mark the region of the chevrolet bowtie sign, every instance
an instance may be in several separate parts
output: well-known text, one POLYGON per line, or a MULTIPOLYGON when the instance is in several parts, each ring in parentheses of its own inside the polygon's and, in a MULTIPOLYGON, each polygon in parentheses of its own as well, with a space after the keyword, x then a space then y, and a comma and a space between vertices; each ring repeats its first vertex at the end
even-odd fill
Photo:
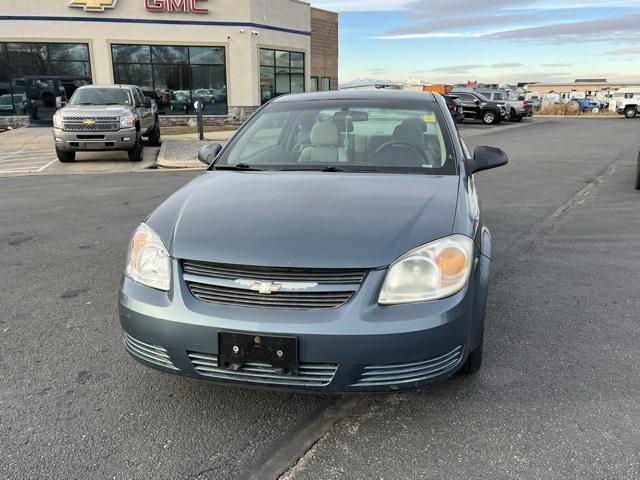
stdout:
POLYGON ((84 8, 85 11, 90 12, 103 12, 107 9, 112 9, 116 7, 117 0, 71 0, 69 3, 69 7, 78 8, 84 8))

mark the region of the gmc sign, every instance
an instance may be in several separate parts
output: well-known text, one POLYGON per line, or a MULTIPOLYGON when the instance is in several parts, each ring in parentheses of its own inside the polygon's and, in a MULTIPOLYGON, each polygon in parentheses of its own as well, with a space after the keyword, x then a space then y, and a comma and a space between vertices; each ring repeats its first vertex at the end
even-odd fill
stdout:
POLYGON ((167 12, 190 13, 206 14, 210 11, 206 8, 198 7, 198 2, 203 0, 145 0, 145 8, 150 11, 157 12, 167 12))

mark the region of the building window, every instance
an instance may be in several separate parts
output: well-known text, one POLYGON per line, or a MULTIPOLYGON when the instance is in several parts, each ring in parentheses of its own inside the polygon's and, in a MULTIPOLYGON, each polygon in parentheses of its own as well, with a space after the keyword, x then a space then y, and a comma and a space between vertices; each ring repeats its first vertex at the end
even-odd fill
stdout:
POLYGON ((112 45, 112 53, 115 83, 139 85, 147 95, 154 97, 161 114, 177 115, 194 114, 193 103, 202 97, 205 106, 203 112, 210 115, 226 115, 228 111, 227 96, 225 48, 220 47, 146 45, 112 45))
POLYGON ((317 92, 318 90, 318 82, 319 78, 317 77, 311 77, 311 81, 310 90, 312 92, 317 92))
POLYGON ((330 78, 328 77, 322 77, 321 87, 321 91, 329 91, 330 89, 330 78))
POLYGON ((88 44, 64 43, 0 42, 0 115, 18 115, 29 114, 36 117, 34 105, 40 105, 40 111, 55 109, 55 96, 65 96, 69 97, 77 87, 72 78, 82 79, 85 83, 91 80, 91 71, 88 44), (65 77, 55 80, 45 77, 65 77), (28 79, 24 77, 36 77, 28 79), (29 91, 26 90, 29 83, 29 91))
POLYGON ((265 49, 260 49, 260 78, 261 100, 264 103, 279 95, 291 93, 301 93, 305 91, 305 53, 265 49))

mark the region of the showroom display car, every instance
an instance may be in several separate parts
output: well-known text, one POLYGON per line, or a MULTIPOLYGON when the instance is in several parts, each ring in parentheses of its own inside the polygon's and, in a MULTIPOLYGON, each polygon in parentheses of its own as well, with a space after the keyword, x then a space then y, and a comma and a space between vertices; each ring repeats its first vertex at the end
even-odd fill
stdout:
POLYGON ((270 101, 245 123, 224 148, 215 143, 204 148, 200 157, 210 168, 165 201, 139 226, 133 236, 118 299, 126 349, 138 362, 164 371, 220 383, 303 391, 362 393, 411 389, 443 380, 457 372, 474 373, 480 368, 491 257, 491 237, 482 220, 473 174, 508 163, 506 155, 497 148, 478 147, 472 156, 461 139, 443 97, 420 92, 362 91, 287 95, 270 101))

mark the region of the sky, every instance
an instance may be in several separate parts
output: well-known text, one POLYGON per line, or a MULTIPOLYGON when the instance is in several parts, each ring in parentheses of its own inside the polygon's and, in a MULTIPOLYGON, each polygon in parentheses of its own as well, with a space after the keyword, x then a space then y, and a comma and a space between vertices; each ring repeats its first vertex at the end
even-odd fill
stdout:
POLYGON ((340 82, 345 83, 364 78, 415 83, 455 83, 473 80, 490 83, 573 81, 577 78, 606 78, 610 80, 640 81, 640 0, 310 0, 313 6, 340 12, 340 82))

